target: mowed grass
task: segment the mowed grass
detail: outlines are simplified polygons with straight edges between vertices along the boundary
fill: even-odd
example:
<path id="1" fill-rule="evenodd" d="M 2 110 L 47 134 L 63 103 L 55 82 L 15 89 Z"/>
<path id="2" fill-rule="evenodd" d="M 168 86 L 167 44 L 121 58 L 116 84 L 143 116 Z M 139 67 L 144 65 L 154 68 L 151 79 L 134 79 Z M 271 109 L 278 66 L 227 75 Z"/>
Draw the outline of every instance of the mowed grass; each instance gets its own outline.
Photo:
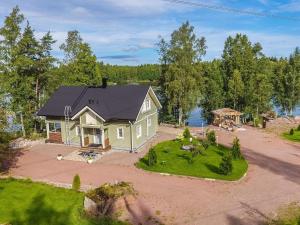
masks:
<path id="1" fill-rule="evenodd" d="M 289 132 L 286 132 L 282 134 L 283 137 L 288 140 L 296 142 L 300 142 L 300 131 L 294 130 L 294 134 L 292 135 L 289 134 Z"/>
<path id="2" fill-rule="evenodd" d="M 209 146 L 207 150 L 205 150 L 203 154 L 197 156 L 192 164 L 189 161 L 191 154 L 190 152 L 181 149 L 181 142 L 177 140 L 172 140 L 159 143 L 154 148 L 157 154 L 157 164 L 153 166 L 148 166 L 148 154 L 135 165 L 139 168 L 150 171 L 190 176 L 205 178 L 211 178 L 225 180 L 231 180 L 231 181 L 240 179 L 246 172 L 248 167 L 247 161 L 243 159 L 237 160 L 233 160 L 233 170 L 231 174 L 226 176 L 220 173 L 219 169 L 219 165 L 222 159 L 223 154 L 230 150 L 222 145 L 216 146 Z"/>
<path id="3" fill-rule="evenodd" d="M 45 184 L 33 182 L 29 180 L 17 180 L 9 178 L 11 179 L 0 179 L 0 224 L 27 225 L 124 225 L 125 223 L 110 219 L 92 220 L 84 216 L 83 205 L 84 194 L 63 188 L 59 188 Z"/>

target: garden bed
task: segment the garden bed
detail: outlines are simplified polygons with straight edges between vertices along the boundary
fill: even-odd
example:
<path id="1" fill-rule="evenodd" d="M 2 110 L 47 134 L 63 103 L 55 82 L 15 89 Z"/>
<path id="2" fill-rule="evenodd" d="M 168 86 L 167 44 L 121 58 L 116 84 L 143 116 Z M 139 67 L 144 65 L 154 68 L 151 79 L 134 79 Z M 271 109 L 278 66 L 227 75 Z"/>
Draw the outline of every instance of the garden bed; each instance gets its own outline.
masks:
<path id="1" fill-rule="evenodd" d="M 248 164 L 246 160 L 242 159 L 232 160 L 232 164 L 233 168 L 231 173 L 227 175 L 222 174 L 219 169 L 219 165 L 221 162 L 223 156 L 231 150 L 221 145 L 211 145 L 199 155 L 193 159 L 193 163 L 190 162 L 192 153 L 188 151 L 182 149 L 182 144 L 183 144 L 181 140 L 172 140 L 159 143 L 153 149 L 157 155 L 157 162 L 155 165 L 149 166 L 148 159 L 148 154 L 143 158 L 140 159 L 136 166 L 145 170 L 164 173 L 179 175 L 192 176 L 196 177 L 217 179 L 224 180 L 237 180 L 244 176 L 248 168 Z M 197 140 L 195 144 L 197 145 L 201 142 Z"/>

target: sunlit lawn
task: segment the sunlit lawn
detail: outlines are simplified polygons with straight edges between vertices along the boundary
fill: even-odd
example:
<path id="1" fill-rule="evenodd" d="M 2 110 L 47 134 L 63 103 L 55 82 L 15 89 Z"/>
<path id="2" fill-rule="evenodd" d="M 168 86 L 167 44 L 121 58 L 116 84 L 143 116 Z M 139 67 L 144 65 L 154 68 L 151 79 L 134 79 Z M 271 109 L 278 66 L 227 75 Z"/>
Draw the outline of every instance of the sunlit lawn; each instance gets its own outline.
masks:
<path id="1" fill-rule="evenodd" d="M 226 180 L 237 180 L 243 176 L 247 170 L 248 166 L 247 161 L 243 159 L 237 160 L 233 160 L 233 170 L 231 174 L 226 176 L 221 174 L 219 170 L 219 166 L 222 157 L 225 152 L 229 151 L 229 149 L 223 146 L 211 146 L 200 155 L 196 156 L 194 163 L 188 163 L 191 156 L 190 152 L 182 150 L 181 147 L 182 146 L 181 141 L 175 140 L 158 143 L 154 148 L 157 154 L 158 161 L 156 165 L 152 166 L 148 166 L 148 155 L 141 159 L 136 165 L 140 168 L 151 171 L 174 174 L 206 178 L 210 178 Z"/>
<path id="2" fill-rule="evenodd" d="M 283 133 L 283 135 L 282 135 L 285 139 L 296 142 L 300 142 L 300 131 L 294 130 L 294 134 L 292 135 L 289 134 L 289 132 Z"/>
<path id="3" fill-rule="evenodd" d="M 123 225 L 124 223 L 107 219 L 103 219 L 100 221 L 92 220 L 85 217 L 83 211 L 83 202 L 84 194 L 67 189 L 54 187 L 46 184 L 32 182 L 28 180 L 0 179 L 0 224 L 27 225 Z"/>

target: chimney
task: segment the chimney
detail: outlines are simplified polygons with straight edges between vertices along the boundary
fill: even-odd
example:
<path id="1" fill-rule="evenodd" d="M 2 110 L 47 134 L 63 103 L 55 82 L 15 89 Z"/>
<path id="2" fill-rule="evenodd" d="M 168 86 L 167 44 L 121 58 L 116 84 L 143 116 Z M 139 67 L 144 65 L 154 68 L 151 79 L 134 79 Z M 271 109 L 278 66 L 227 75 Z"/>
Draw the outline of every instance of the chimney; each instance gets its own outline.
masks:
<path id="1" fill-rule="evenodd" d="M 102 86 L 100 87 L 105 88 L 107 87 L 107 83 L 108 79 L 107 77 L 103 77 L 102 80 Z"/>

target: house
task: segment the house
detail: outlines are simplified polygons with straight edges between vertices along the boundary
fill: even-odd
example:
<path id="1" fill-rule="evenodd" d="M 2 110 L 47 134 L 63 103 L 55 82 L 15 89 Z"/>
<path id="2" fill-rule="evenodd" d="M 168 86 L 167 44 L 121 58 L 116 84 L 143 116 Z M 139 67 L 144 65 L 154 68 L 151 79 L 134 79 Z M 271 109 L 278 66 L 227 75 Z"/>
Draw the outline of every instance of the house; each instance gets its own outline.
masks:
<path id="1" fill-rule="evenodd" d="M 73 86 L 64 86 L 59 88 L 39 111 L 37 116 L 45 116 L 47 133 L 47 142 L 58 143 L 83 147 L 97 147 L 103 149 L 110 149 L 108 148 L 127 150 L 136 150 L 156 134 L 158 126 L 158 110 L 162 107 L 151 86 L 139 85 L 126 85 L 106 86 L 106 80 L 104 85 L 95 87 Z"/>

